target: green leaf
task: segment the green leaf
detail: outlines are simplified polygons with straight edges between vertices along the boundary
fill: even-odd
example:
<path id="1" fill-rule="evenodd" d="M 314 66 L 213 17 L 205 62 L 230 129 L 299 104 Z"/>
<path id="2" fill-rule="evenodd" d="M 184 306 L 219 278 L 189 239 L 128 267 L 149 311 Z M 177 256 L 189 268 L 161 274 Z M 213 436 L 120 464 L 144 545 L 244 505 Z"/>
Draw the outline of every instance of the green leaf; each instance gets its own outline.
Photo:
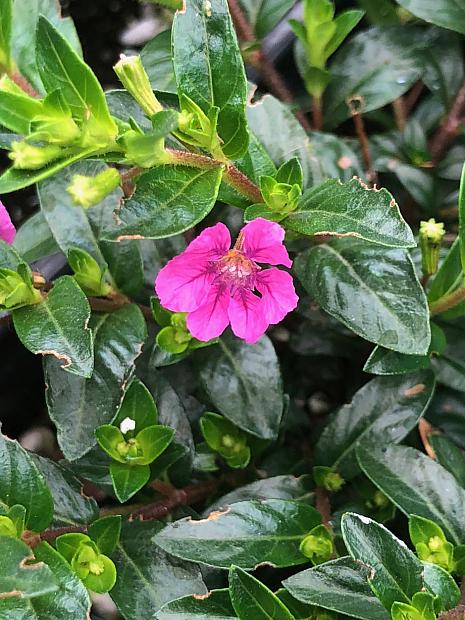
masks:
<path id="1" fill-rule="evenodd" d="M 50 460 L 32 453 L 30 456 L 47 483 L 53 499 L 54 506 L 53 521 L 53 525 L 57 527 L 78 524 L 88 524 L 98 517 L 99 510 L 96 501 L 92 498 L 84 495 L 81 482 L 66 468 Z"/>
<path id="2" fill-rule="evenodd" d="M 13 317 L 16 333 L 25 347 L 33 353 L 45 356 L 52 356 L 59 360 L 63 369 L 70 373 L 84 377 L 91 377 L 93 367 L 92 332 L 87 326 L 90 316 L 90 307 L 86 297 L 74 279 L 69 276 L 64 276 L 56 280 L 52 289 L 41 303 L 21 308 L 13 312 Z"/>
<path id="3" fill-rule="evenodd" d="M 240 4 L 244 10 L 257 38 L 261 39 L 273 29 L 289 11 L 295 5 L 295 0 L 240 0 Z"/>
<path id="4" fill-rule="evenodd" d="M 83 149 L 76 153 L 62 159 L 56 160 L 44 167 L 38 170 L 25 170 L 15 169 L 11 167 L 4 172 L 0 177 L 0 194 L 10 193 L 37 183 L 53 175 L 57 172 L 79 160 L 96 153 L 96 148 L 93 146 Z"/>
<path id="5" fill-rule="evenodd" d="M 276 595 L 263 584 L 255 578 L 247 573 L 239 567 L 232 566 L 229 572 L 229 587 L 232 604 L 240 620 L 249 620 L 253 618 L 257 620 L 267 620 L 271 618 L 274 620 L 294 620 L 294 617 Z"/>
<path id="6" fill-rule="evenodd" d="M 363 368 L 364 372 L 380 375 L 391 375 L 406 374 L 429 368 L 430 366 L 430 360 L 428 356 L 424 355 L 407 355 L 378 346 L 372 351 Z"/>
<path id="7" fill-rule="evenodd" d="M 166 30 L 159 33 L 144 46 L 140 53 L 142 63 L 146 71 L 154 90 L 172 93 L 177 93 L 172 57 L 171 38 L 171 30 Z"/>
<path id="8" fill-rule="evenodd" d="M 237 159 L 246 152 L 249 138 L 245 113 L 247 94 L 247 85 L 243 62 L 226 0 L 213 0 L 207 5 L 201 0 L 191 0 L 183 10 L 176 13 L 172 29 L 173 59 L 178 90 L 178 94 L 185 94 L 198 104 L 207 115 L 213 105 L 219 107 L 218 124 L 218 133 L 223 142 L 222 149 L 228 159 Z M 221 54 L 217 51 L 218 37 L 221 37 Z"/>
<path id="9" fill-rule="evenodd" d="M 110 468 L 110 472 L 116 496 L 121 503 L 126 502 L 142 488 L 143 488 L 150 478 L 150 467 L 147 465 L 133 465 L 112 461 Z"/>
<path id="10" fill-rule="evenodd" d="M 0 543 L 2 551 L 0 562 L 0 605 L 3 598 L 15 598 L 28 599 L 40 596 L 57 590 L 57 584 L 50 569 L 40 562 L 35 561 L 30 548 L 20 540 L 8 537 L 0 536 Z"/>
<path id="11" fill-rule="evenodd" d="M 238 620 L 237 616 L 232 606 L 228 589 L 209 591 L 208 596 L 202 595 L 197 597 L 192 595 L 179 598 L 172 601 L 163 606 L 155 616 L 155 620 L 180 620 L 180 618 L 187 620 Z"/>
<path id="12" fill-rule="evenodd" d="M 361 562 L 370 569 L 368 581 L 376 595 L 385 607 L 389 610 L 395 601 L 409 603 L 414 594 L 422 589 L 423 584 L 422 579 L 423 566 L 416 556 L 405 545 L 383 526 L 368 518 L 349 512 L 343 515 L 341 525 L 342 533 L 346 547 L 354 560 Z"/>
<path id="13" fill-rule="evenodd" d="M 459 202 L 458 206 L 459 210 L 459 230 L 460 250 L 462 269 L 462 271 L 465 271 L 465 163 L 464 165 L 461 177 L 459 193 Z M 463 14 L 465 19 L 465 8 L 464 6 Z M 464 33 L 465 31 L 465 25 L 464 27 Z"/>
<path id="14" fill-rule="evenodd" d="M 322 308 L 365 339 L 385 347 L 402 353 L 423 355 L 427 353 L 430 343 L 429 314 L 425 296 L 416 276 L 410 256 L 405 250 L 394 248 L 380 248 L 360 240 L 338 239 L 325 244 L 319 245 L 300 255 L 295 262 L 295 270 L 304 287 Z"/>
<path id="15" fill-rule="evenodd" d="M 274 177 L 277 182 L 292 185 L 296 184 L 302 187 L 303 185 L 303 174 L 302 167 L 298 158 L 294 157 L 281 165 L 278 170 Z"/>
<path id="16" fill-rule="evenodd" d="M 18 267 L 23 261 L 22 257 L 19 255 L 17 250 L 12 246 L 8 244 L 0 238 L 0 268 L 4 268 L 16 271 Z"/>
<path id="17" fill-rule="evenodd" d="M 122 421 L 128 418 L 136 422 L 135 430 L 126 436 L 129 438 L 132 437 L 139 432 L 146 428 L 157 424 L 158 420 L 158 412 L 153 398 L 150 392 L 144 384 L 138 379 L 134 378 L 126 390 L 117 416 L 114 421 L 114 425 L 119 427 Z"/>
<path id="18" fill-rule="evenodd" d="M 193 564 L 187 564 L 165 553 L 151 539 L 163 526 L 160 522 L 148 521 L 144 522 L 134 521 L 123 525 L 120 541 L 113 556 L 118 575 L 116 584 L 110 594 L 124 618 L 150 618 L 167 602 L 183 596 L 197 594 L 202 595 L 206 593 L 199 568 Z"/>
<path id="19" fill-rule="evenodd" d="M 282 382 L 277 358 L 271 341 L 264 335 L 255 346 L 246 345 L 242 340 L 229 336 L 219 339 L 219 345 L 208 352 L 201 363 L 200 370 L 200 378 L 210 400 L 218 411 L 240 428 L 263 439 L 272 439 L 277 436 L 283 409 Z"/>
<path id="20" fill-rule="evenodd" d="M 109 141 L 114 138 L 117 132 L 117 127 L 110 115 L 103 91 L 96 77 L 92 71 L 74 51 L 67 41 L 45 17 L 41 16 L 38 21 L 36 49 L 37 62 L 39 73 L 47 92 L 52 92 L 59 88 L 63 97 L 70 107 L 74 117 L 88 122 L 90 117 L 94 118 L 100 129 L 92 128 L 92 132 L 97 131 L 102 133 L 97 138 Z"/>
<path id="21" fill-rule="evenodd" d="M 356 237 L 375 243 L 392 247 L 414 247 L 415 243 L 412 232 L 402 217 L 395 201 L 387 190 L 370 190 L 356 178 L 345 184 L 335 180 L 328 180 L 308 190 L 303 194 L 297 210 L 289 214 L 283 223 L 285 228 L 307 235 L 319 234 Z"/>
<path id="22" fill-rule="evenodd" d="M 430 23 L 465 34 L 465 6 L 455 0 L 396 0 L 400 5 L 418 17 Z"/>
<path id="23" fill-rule="evenodd" d="M 298 600 L 304 603 L 314 605 L 340 613 L 364 620 L 388 620 L 390 616 L 373 592 L 368 583 L 369 570 L 362 564 L 349 557 L 343 557 L 298 573 L 287 579 L 283 583 L 284 587 Z"/>
<path id="24" fill-rule="evenodd" d="M 352 97 L 363 97 L 363 111 L 368 112 L 382 107 L 405 93 L 421 75 L 423 67 L 423 61 L 419 51 L 427 47 L 429 43 L 423 31 L 419 28 L 404 26 L 374 27 L 359 33 L 349 39 L 338 51 L 329 67 L 333 78 L 325 94 L 325 119 L 332 128 L 351 115 L 346 101 Z"/>
<path id="25" fill-rule="evenodd" d="M 438 300 L 442 296 L 452 293 L 464 283 L 465 277 L 462 267 L 461 260 L 461 244 L 460 237 L 457 237 L 447 253 L 431 283 L 428 295 L 428 301 L 431 303 Z M 451 319 L 465 314 L 465 300 L 453 308 L 441 314 L 441 318 L 447 319 Z"/>
<path id="26" fill-rule="evenodd" d="M 94 353 L 95 357 L 94 372 L 88 380 L 61 371 L 58 362 L 46 357 L 44 365 L 45 380 L 48 387 L 46 398 L 50 417 L 57 427 L 60 447 L 68 460 L 75 460 L 89 451 L 96 442 L 94 432 L 97 426 L 111 422 L 115 416 L 119 407 L 125 385 L 133 371 L 136 358 L 140 355 L 142 345 L 146 337 L 146 325 L 140 310 L 134 305 L 127 305 L 114 312 L 92 317 L 90 325 L 94 333 Z"/>
<path id="27" fill-rule="evenodd" d="M 433 521 L 442 528 L 448 540 L 456 544 L 465 542 L 465 492 L 449 472 L 433 460 L 413 448 L 391 445 L 378 452 L 364 445 L 357 448 L 357 456 L 361 469 L 383 493 L 406 514 L 415 514 Z"/>
<path id="28" fill-rule="evenodd" d="M 109 556 L 113 553 L 119 541 L 121 530 L 121 515 L 108 515 L 110 516 L 103 517 L 93 522 L 88 529 L 88 535 L 95 543 L 102 554 Z"/>
<path id="29" fill-rule="evenodd" d="M 0 64 L 2 68 L 11 69 L 11 41 L 12 19 L 12 0 L 0 0 Z"/>
<path id="30" fill-rule="evenodd" d="M 318 440 L 315 451 L 315 464 L 334 467 L 345 479 L 350 478 L 359 473 L 355 452 L 357 445 L 375 445 L 380 448 L 391 443 L 398 443 L 414 428 L 427 408 L 434 392 L 435 383 L 433 374 L 428 370 L 411 375 L 375 378 L 360 389 L 353 398 L 351 403 L 343 406 L 331 419 Z"/>
<path id="31" fill-rule="evenodd" d="M 43 92 L 43 86 L 38 72 L 35 54 L 36 44 L 37 26 L 40 14 L 45 16 L 64 37 L 76 52 L 81 56 L 81 49 L 77 33 L 71 17 L 62 18 L 60 5 L 54 0 L 14 0 L 13 7 L 12 44 L 14 59 L 21 74 L 38 90 Z"/>
<path id="32" fill-rule="evenodd" d="M 26 508 L 26 527 L 31 530 L 39 532 L 47 528 L 52 519 L 54 506 L 51 493 L 43 476 L 27 451 L 22 448 L 18 442 L 12 440 L 5 436 L 0 434 L 0 502 L 10 507 L 16 504 L 20 504 Z"/>
<path id="33" fill-rule="evenodd" d="M 27 263 L 36 261 L 44 257 L 59 253 L 60 249 L 56 243 L 42 212 L 38 211 L 21 225 L 16 235 L 14 242 L 14 247 Z"/>
<path id="34" fill-rule="evenodd" d="M 74 573 L 69 565 L 55 549 L 44 541 L 34 549 L 36 558 L 47 565 L 58 583 L 58 591 L 31 600 L 30 605 L 33 609 L 33 615 L 30 616 L 31 620 L 83 620 L 88 617 L 91 603 L 88 592 L 81 581 Z M 20 616 L 25 619 L 29 620 L 29 616 Z"/>
<path id="35" fill-rule="evenodd" d="M 447 340 L 447 346 L 440 356 L 432 360 L 432 365 L 437 377 L 438 381 L 458 391 L 465 392 L 465 363 L 464 359 L 465 343 L 465 318 L 452 324 L 442 326 Z"/>
<path id="36" fill-rule="evenodd" d="M 130 238 L 143 239 L 157 239 L 176 235 L 189 229 L 205 218 L 215 204 L 222 173 L 222 167 L 203 170 L 186 166 L 163 165 L 154 168 L 139 176 L 136 183 L 136 191 L 117 212 L 121 224 L 108 230 L 104 234 L 105 239 L 116 241 Z"/>
<path id="37" fill-rule="evenodd" d="M 460 591 L 454 579 L 446 570 L 435 564 L 424 562 L 423 565 L 423 578 L 426 588 L 432 593 L 440 598 L 443 610 L 448 610 L 453 608 L 459 603 L 460 597 Z"/>
<path id="38" fill-rule="evenodd" d="M 329 57 L 337 50 L 353 29 L 354 29 L 364 16 L 364 11 L 358 10 L 348 10 L 341 13 L 333 20 L 336 27 L 336 31 L 330 40 L 324 51 L 325 56 Z"/>
<path id="39" fill-rule="evenodd" d="M 224 495 L 216 499 L 203 514 L 207 516 L 212 510 L 221 508 L 240 501 L 249 500 L 262 500 L 274 499 L 308 501 L 309 503 L 313 495 L 310 490 L 312 486 L 312 478 L 309 474 L 298 477 L 291 475 L 279 475 L 253 482 L 235 489 Z"/>
<path id="40" fill-rule="evenodd" d="M 445 435 L 435 434 L 431 434 L 429 438 L 432 447 L 435 453 L 438 463 L 451 473 L 456 479 L 460 486 L 465 489 L 465 455 L 461 449 Z"/>
<path id="41" fill-rule="evenodd" d="M 150 464 L 163 453 L 172 441 L 175 430 L 169 427 L 160 425 L 156 425 L 145 428 L 137 434 L 136 438 L 142 450 L 143 456 L 139 457 L 141 464 Z"/>
<path id="42" fill-rule="evenodd" d="M 29 129 L 31 120 L 34 116 L 42 111 L 42 103 L 30 97 L 18 95 L 1 90 L 0 93 L 0 124 L 5 127 L 16 133 L 25 135 L 29 133 Z"/>
<path id="43" fill-rule="evenodd" d="M 294 566 L 308 561 L 299 550 L 300 543 L 309 531 L 321 522 L 320 514 L 312 507 L 300 502 L 280 500 L 268 500 L 263 502 L 246 501 L 233 504 L 223 511 L 214 511 L 205 519 L 198 521 L 187 518 L 168 525 L 153 539 L 164 550 L 183 559 L 226 569 L 232 564 L 248 569 L 253 569 L 259 564 L 265 562 L 276 567 Z"/>
<path id="44" fill-rule="evenodd" d="M 252 132 L 268 153 L 275 164 L 279 166 L 295 155 L 299 160 L 303 169 L 304 187 L 311 185 L 315 175 L 320 175 L 318 162 L 312 153 L 308 136 L 298 121 L 286 105 L 270 95 L 265 95 L 261 100 L 247 107 L 247 118 Z"/>
<path id="45" fill-rule="evenodd" d="M 425 59 L 425 72 L 422 78 L 426 85 L 439 100 L 445 109 L 449 109 L 464 79 L 464 67 L 461 44 L 461 37 L 450 32 L 439 29 L 436 30 L 437 39 L 422 53 Z M 445 158 L 443 163 L 448 169 L 445 174 L 451 174 L 451 166 L 448 166 L 447 158 Z"/>

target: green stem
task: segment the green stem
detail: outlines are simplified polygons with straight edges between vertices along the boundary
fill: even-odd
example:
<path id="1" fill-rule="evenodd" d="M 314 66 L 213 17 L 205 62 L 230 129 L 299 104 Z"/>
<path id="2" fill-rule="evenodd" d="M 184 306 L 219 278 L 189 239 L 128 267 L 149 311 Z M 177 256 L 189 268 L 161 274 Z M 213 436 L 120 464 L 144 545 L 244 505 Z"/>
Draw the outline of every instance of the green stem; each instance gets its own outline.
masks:
<path id="1" fill-rule="evenodd" d="M 460 303 L 465 300 L 465 287 L 462 286 L 452 293 L 443 296 L 438 299 L 430 304 L 430 315 L 433 316 L 439 314 L 448 310 L 456 306 Z"/>
<path id="2" fill-rule="evenodd" d="M 253 182 L 232 163 L 225 163 L 203 155 L 186 151 L 171 149 L 166 150 L 171 155 L 173 163 L 190 166 L 202 169 L 212 169 L 220 166 L 224 166 L 224 173 L 223 177 L 225 181 L 243 195 L 255 203 L 263 202 L 262 194 L 258 186 Z"/>

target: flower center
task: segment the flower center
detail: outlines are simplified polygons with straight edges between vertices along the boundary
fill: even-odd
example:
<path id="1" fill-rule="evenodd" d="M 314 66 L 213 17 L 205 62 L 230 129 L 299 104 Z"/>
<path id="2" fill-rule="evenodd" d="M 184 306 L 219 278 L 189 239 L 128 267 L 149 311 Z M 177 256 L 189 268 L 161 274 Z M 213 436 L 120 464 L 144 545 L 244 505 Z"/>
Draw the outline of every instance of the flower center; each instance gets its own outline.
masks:
<path id="1" fill-rule="evenodd" d="M 255 282 L 255 274 L 260 270 L 259 266 L 249 259 L 238 249 L 232 249 L 220 259 L 215 262 L 214 267 L 217 274 L 217 280 L 223 284 L 233 288 L 242 288 L 253 289 Z"/>

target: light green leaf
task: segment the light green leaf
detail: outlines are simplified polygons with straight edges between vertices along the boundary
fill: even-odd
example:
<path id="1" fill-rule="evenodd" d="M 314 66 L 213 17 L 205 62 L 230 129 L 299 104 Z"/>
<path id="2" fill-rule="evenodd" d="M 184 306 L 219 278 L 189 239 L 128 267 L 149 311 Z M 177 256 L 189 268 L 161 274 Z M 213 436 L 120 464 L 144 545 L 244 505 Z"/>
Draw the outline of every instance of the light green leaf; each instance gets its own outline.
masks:
<path id="1" fill-rule="evenodd" d="M 396 0 L 399 4 L 419 18 L 436 25 L 465 34 L 465 7 L 460 1 L 454 0 Z"/>
<path id="2" fill-rule="evenodd" d="M 257 38 L 261 39 L 274 28 L 295 4 L 295 0 L 240 0 L 240 4 L 245 12 Z"/>

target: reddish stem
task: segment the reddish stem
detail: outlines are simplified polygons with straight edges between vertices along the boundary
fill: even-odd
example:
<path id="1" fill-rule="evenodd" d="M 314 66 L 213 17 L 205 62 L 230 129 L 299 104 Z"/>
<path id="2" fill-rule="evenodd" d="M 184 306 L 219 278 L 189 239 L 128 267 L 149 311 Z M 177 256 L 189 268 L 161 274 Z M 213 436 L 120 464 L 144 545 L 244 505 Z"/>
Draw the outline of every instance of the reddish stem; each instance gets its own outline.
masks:
<path id="1" fill-rule="evenodd" d="M 463 116 L 465 112 L 465 82 L 458 92 L 446 117 L 433 137 L 430 144 L 430 149 L 434 163 L 438 162 L 447 149 L 451 141 L 456 137 L 463 122 Z"/>

